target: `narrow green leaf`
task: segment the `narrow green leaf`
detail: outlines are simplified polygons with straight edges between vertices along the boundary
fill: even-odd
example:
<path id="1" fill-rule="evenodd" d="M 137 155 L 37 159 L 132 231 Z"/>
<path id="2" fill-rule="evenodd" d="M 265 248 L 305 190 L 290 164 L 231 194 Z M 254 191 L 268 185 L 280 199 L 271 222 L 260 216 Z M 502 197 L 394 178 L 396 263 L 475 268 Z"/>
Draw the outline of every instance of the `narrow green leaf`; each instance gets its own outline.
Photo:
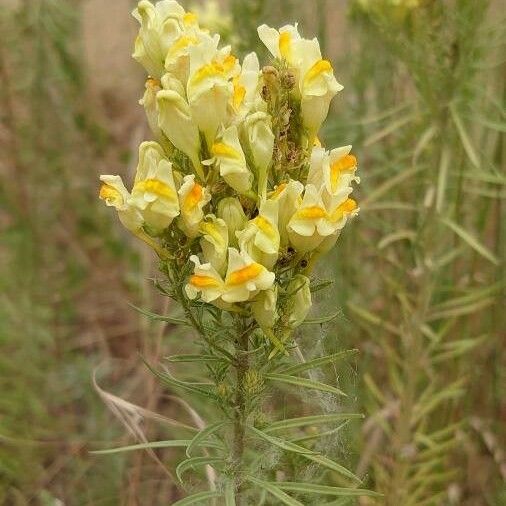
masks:
<path id="1" fill-rule="evenodd" d="M 108 449 L 100 450 L 90 451 L 91 454 L 101 455 L 112 454 L 131 451 L 147 449 L 165 448 L 174 447 L 186 447 L 190 444 L 191 440 L 169 440 L 163 441 L 150 442 L 139 444 L 131 445 Z"/>
<path id="2" fill-rule="evenodd" d="M 366 322 L 379 327 L 383 328 L 396 335 L 401 336 L 401 332 L 397 327 L 375 315 L 364 308 L 348 301 L 347 305 L 350 310 L 356 315 L 362 319 Z"/>
<path id="3" fill-rule="evenodd" d="M 225 487 L 225 506 L 236 506 L 235 495 L 235 489 L 234 482 L 230 480 L 226 482 Z"/>
<path id="4" fill-rule="evenodd" d="M 183 461 L 177 466 L 176 471 L 176 475 L 182 484 L 182 476 L 187 470 L 202 466 L 208 465 L 212 466 L 223 462 L 223 459 L 215 457 L 193 457 Z"/>
<path id="5" fill-rule="evenodd" d="M 160 315 L 138 307 L 130 303 L 129 304 L 131 307 L 150 319 L 157 321 L 161 321 L 169 323 L 176 325 L 180 325 L 191 326 L 186 320 L 167 316 Z"/>
<path id="6" fill-rule="evenodd" d="M 382 494 L 372 491 L 364 489 L 349 488 L 328 486 L 308 483 L 294 482 L 280 482 L 275 484 L 281 489 L 294 492 L 336 496 L 342 496 L 355 497 L 359 496 L 382 497 Z"/>
<path id="7" fill-rule="evenodd" d="M 228 421 L 222 421 L 209 425 L 196 434 L 186 449 L 186 453 L 189 458 L 192 450 L 196 447 L 207 446 L 203 442 L 210 436 L 212 435 L 225 425 L 228 424 Z"/>
<path id="8" fill-rule="evenodd" d="M 275 446 L 276 446 L 286 451 L 304 455 L 317 455 L 314 451 L 284 440 L 280 438 L 272 436 L 252 426 L 248 428 L 260 438 Z"/>
<path id="9" fill-rule="evenodd" d="M 301 387 L 335 394 L 336 395 L 346 396 L 346 394 L 337 388 L 331 386 L 323 383 L 311 380 L 305 378 L 301 378 L 284 374 L 269 373 L 265 375 L 266 380 L 275 381 Z"/>
<path id="10" fill-rule="evenodd" d="M 335 414 L 317 415 L 288 419 L 270 424 L 268 427 L 264 428 L 264 432 L 267 433 L 283 430 L 285 430 L 302 427 L 310 425 L 314 425 L 332 423 L 343 420 L 354 419 L 363 419 L 365 415 L 354 413 L 339 413 Z"/>
<path id="11" fill-rule="evenodd" d="M 447 218 L 441 218 L 441 221 L 452 230 L 473 249 L 482 256 L 487 259 L 492 263 L 496 265 L 500 265 L 499 259 L 486 247 L 482 244 L 471 234 L 465 230 L 459 225 Z"/>
<path id="12" fill-rule="evenodd" d="M 202 384 L 196 384 L 185 382 L 178 380 L 168 373 L 159 371 L 154 368 L 148 363 L 145 361 L 147 366 L 153 374 L 157 376 L 161 381 L 169 386 L 181 388 L 190 392 L 200 394 L 217 400 L 217 396 L 212 392 L 201 386 Z M 205 386 L 213 387 L 211 384 L 204 384 Z"/>
<path id="13" fill-rule="evenodd" d="M 341 360 L 350 356 L 355 355 L 359 353 L 359 349 L 352 349 L 339 352 L 325 356 L 316 358 L 306 362 L 286 368 L 281 371 L 284 374 L 291 374 L 289 375 L 297 374 L 301 372 L 315 368 L 321 367 L 327 364 Z"/>
<path id="14" fill-rule="evenodd" d="M 346 420 L 331 430 L 311 434 L 300 437 L 290 438 L 290 442 L 298 444 L 316 439 L 318 439 L 333 435 L 339 432 L 343 428 L 348 425 L 350 420 Z"/>
<path id="15" fill-rule="evenodd" d="M 200 492 L 187 497 L 176 502 L 171 505 L 174 506 L 188 506 L 196 504 L 206 500 L 220 497 L 223 495 L 219 492 L 215 491 L 206 491 L 204 492 Z"/>
<path id="16" fill-rule="evenodd" d="M 247 480 L 260 487 L 268 492 L 279 500 L 284 504 L 288 506 L 304 506 L 303 504 L 288 495 L 279 488 L 276 483 L 266 482 L 258 479 L 252 476 L 248 476 Z"/>
<path id="17" fill-rule="evenodd" d="M 319 318 L 312 319 L 308 319 L 304 320 L 303 324 L 307 325 L 312 324 L 322 324 L 327 323 L 332 321 L 342 314 L 341 310 L 336 312 L 336 313 L 326 316 Z"/>
<path id="18" fill-rule="evenodd" d="M 198 362 L 212 362 L 223 361 L 223 358 L 211 355 L 186 354 L 179 355 L 173 355 L 165 358 L 166 360 L 172 363 L 177 363 Z"/>
<path id="19" fill-rule="evenodd" d="M 361 479 L 354 474 L 343 466 L 326 457 L 322 455 L 302 455 L 307 459 L 315 462 L 344 476 L 358 483 L 361 483 Z"/>
<path id="20" fill-rule="evenodd" d="M 454 106 L 452 104 L 450 107 L 451 114 L 456 127 L 460 137 L 462 144 L 467 155 L 472 164 L 477 168 L 480 168 L 480 162 L 469 136 L 466 131 L 461 119 L 458 114 Z"/>
<path id="21" fill-rule="evenodd" d="M 380 199 L 383 195 L 388 193 L 396 186 L 402 183 L 408 179 L 416 175 L 424 169 L 424 168 L 421 164 L 410 169 L 401 171 L 396 176 L 389 178 L 366 197 L 361 203 L 361 208 L 367 209 L 369 204 L 374 202 Z"/>
<path id="22" fill-rule="evenodd" d="M 315 293 L 326 288 L 334 283 L 332 280 L 327 280 L 319 283 L 317 283 L 310 285 L 310 289 L 311 293 Z"/>
<path id="23" fill-rule="evenodd" d="M 416 235 L 415 231 L 409 230 L 398 230 L 398 231 L 388 234 L 382 238 L 379 242 L 377 246 L 379 250 L 383 250 L 392 244 L 402 240 L 407 240 L 411 242 L 415 241 Z"/>

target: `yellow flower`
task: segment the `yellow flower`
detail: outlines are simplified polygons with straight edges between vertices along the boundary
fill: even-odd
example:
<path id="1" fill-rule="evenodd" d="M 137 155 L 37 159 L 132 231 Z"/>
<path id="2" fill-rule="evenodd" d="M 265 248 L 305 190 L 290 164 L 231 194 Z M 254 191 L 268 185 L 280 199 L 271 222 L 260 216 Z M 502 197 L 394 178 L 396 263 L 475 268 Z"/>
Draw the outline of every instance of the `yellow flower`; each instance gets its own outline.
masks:
<path id="1" fill-rule="evenodd" d="M 271 164 L 275 138 L 272 129 L 272 119 L 267 113 L 261 112 L 256 112 L 246 117 L 244 123 L 244 128 L 247 135 L 248 145 L 256 170 L 258 186 L 257 191 L 260 200 L 265 200 L 267 189 L 268 170 Z"/>
<path id="2" fill-rule="evenodd" d="M 210 43 L 203 43 L 190 48 L 190 68 L 187 89 L 187 95 L 193 118 L 199 129 L 205 136 L 208 147 L 211 147 L 214 141 L 219 127 L 227 122 L 229 111 L 229 104 L 233 95 L 232 78 L 240 73 L 240 66 L 236 57 L 230 54 L 230 47 L 218 50 Z"/>
<path id="3" fill-rule="evenodd" d="M 355 175 L 357 167 L 357 162 L 356 157 L 350 154 L 351 146 L 345 146 L 340 148 L 336 148 L 329 152 L 320 147 L 313 148 L 307 182 L 317 187 L 324 186 L 327 194 L 332 197 L 347 196 L 352 192 L 351 182 L 360 182 L 360 179 Z"/>
<path id="4" fill-rule="evenodd" d="M 157 93 L 157 100 L 159 116 L 158 121 L 160 128 L 174 146 L 188 156 L 192 162 L 197 174 L 202 180 L 204 177 L 199 157 L 200 149 L 200 139 L 198 127 L 193 120 L 190 108 L 184 97 L 184 90 L 178 80 L 172 79 L 167 75 L 162 80 L 163 89 Z"/>
<path id="5" fill-rule="evenodd" d="M 221 139 L 214 143 L 211 147 L 212 161 L 214 161 L 219 168 L 220 174 L 230 187 L 240 193 L 245 193 L 252 188 L 253 175 L 247 167 L 245 156 L 239 140 L 237 127 L 234 125 L 226 129 L 221 136 Z"/>
<path id="6" fill-rule="evenodd" d="M 165 157 L 163 149 L 155 142 L 143 142 L 139 149 L 139 162 L 132 192 L 129 203 L 139 210 L 147 226 L 155 232 L 159 232 L 169 226 L 174 218 L 179 214 L 179 207 L 177 191 L 175 186 L 171 163 Z"/>
<path id="7" fill-rule="evenodd" d="M 211 201 L 211 196 L 207 188 L 203 187 L 195 181 L 195 175 L 188 175 L 183 178 L 183 183 L 178 191 L 181 213 L 180 227 L 187 236 L 191 238 L 196 237 L 199 233 L 199 227 L 204 217 L 203 208 Z"/>
<path id="8" fill-rule="evenodd" d="M 196 255 L 192 255 L 190 259 L 195 265 L 194 272 L 185 288 L 186 294 L 190 299 L 194 299 L 200 294 L 203 301 L 210 303 L 215 301 L 220 298 L 223 293 L 224 288 L 224 284 L 223 280 L 219 274 L 210 263 L 201 264 L 199 259 Z"/>
<path id="9" fill-rule="evenodd" d="M 250 53 L 244 57 L 240 73 L 233 77 L 232 84 L 233 84 L 232 107 L 234 111 L 239 118 L 243 118 L 254 108 L 262 107 L 262 101 L 260 94 L 260 66 L 256 53 Z"/>
<path id="10" fill-rule="evenodd" d="M 322 190 L 318 191 L 313 184 L 306 185 L 304 196 L 301 204 L 290 220 L 287 228 L 290 241 L 293 246 L 297 251 L 305 253 L 317 249 L 321 244 L 325 238 L 335 234 L 344 227 L 348 218 L 358 213 L 357 205 L 355 201 L 346 197 L 338 199 L 332 197 L 326 206 L 322 198 Z"/>
<path id="11" fill-rule="evenodd" d="M 258 216 L 249 221 L 245 229 L 237 233 L 238 242 L 241 251 L 246 251 L 250 257 L 268 269 L 272 269 L 278 259 L 280 243 L 280 237 L 278 229 L 278 202 L 273 200 L 268 200 L 262 203 Z"/>
<path id="12" fill-rule="evenodd" d="M 133 58 L 143 65 L 152 78 L 160 78 L 164 72 L 164 66 L 166 54 L 173 39 L 177 37 L 181 30 L 181 22 L 185 13 L 184 9 L 175 1 L 166 0 L 158 2 L 154 6 L 148 0 L 141 0 L 132 14 L 141 26 L 135 42 L 135 49 L 133 54 Z"/>
<path id="13" fill-rule="evenodd" d="M 143 219 L 138 210 L 129 204 L 130 195 L 123 182 L 120 176 L 114 175 L 101 175 L 100 179 L 102 182 L 99 195 L 100 199 L 104 200 L 107 206 L 116 208 L 121 223 L 129 230 L 134 233 L 140 230 L 143 224 Z"/>
<path id="14" fill-rule="evenodd" d="M 223 219 L 217 218 L 212 214 L 205 217 L 204 221 L 200 223 L 200 232 L 203 236 L 200 243 L 205 260 L 210 263 L 217 272 L 224 274 L 226 267 L 229 242 L 228 229 L 227 225 Z"/>
<path id="15" fill-rule="evenodd" d="M 143 106 L 145 110 L 149 126 L 157 141 L 161 140 L 162 134 L 158 122 L 158 112 L 156 96 L 161 89 L 161 83 L 159 80 L 152 78 L 148 78 L 145 84 L 145 92 L 143 98 L 138 102 Z"/>
<path id="16" fill-rule="evenodd" d="M 258 35 L 271 54 L 276 58 L 285 60 L 292 65 L 297 65 L 301 55 L 298 49 L 298 43 L 302 40 L 298 31 L 297 24 L 293 25 L 286 25 L 280 28 L 279 31 L 264 24 L 258 27 Z"/>
<path id="17" fill-rule="evenodd" d="M 235 248 L 229 248 L 228 261 L 228 268 L 225 280 L 225 289 L 222 296 L 222 300 L 229 303 L 244 302 L 256 296 L 260 291 L 270 289 L 273 285 L 275 277 L 274 273 L 270 272 L 262 265 L 254 261 L 247 253 L 243 251 L 239 253 Z"/>
<path id="18" fill-rule="evenodd" d="M 296 25 L 286 25 L 278 31 L 263 24 L 258 29 L 259 37 L 274 57 L 284 59 L 292 69 L 298 80 L 296 95 L 301 101 L 301 110 L 304 127 L 308 130 L 311 145 L 314 140 L 321 125 L 327 116 L 331 100 L 343 87 L 336 80 L 332 66 L 328 60 L 322 59 L 319 43 L 316 38 L 310 40 L 301 38 Z"/>
<path id="19" fill-rule="evenodd" d="M 280 235 L 280 243 L 283 247 L 289 243 L 287 226 L 291 218 L 299 207 L 302 200 L 301 197 L 304 187 L 299 181 L 291 180 L 287 183 L 283 183 L 277 186 L 274 191 L 269 194 L 269 199 L 278 202 L 278 227 Z"/>

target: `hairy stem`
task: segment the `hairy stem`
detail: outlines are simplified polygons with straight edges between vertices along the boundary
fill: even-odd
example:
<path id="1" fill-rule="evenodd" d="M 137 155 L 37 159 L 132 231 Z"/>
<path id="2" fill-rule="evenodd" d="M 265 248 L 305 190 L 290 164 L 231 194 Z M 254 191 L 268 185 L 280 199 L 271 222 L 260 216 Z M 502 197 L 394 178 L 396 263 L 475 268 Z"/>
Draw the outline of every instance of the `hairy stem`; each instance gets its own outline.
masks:
<path id="1" fill-rule="evenodd" d="M 234 427 L 232 455 L 232 459 L 235 488 L 237 497 L 236 502 L 237 506 L 240 506 L 240 496 L 243 468 L 245 426 L 247 415 L 247 407 L 246 396 L 244 388 L 244 380 L 249 368 L 248 353 L 248 345 L 249 335 L 247 331 L 243 331 L 238 336 L 235 342 L 235 348 L 236 352 L 235 356 L 236 382 L 234 398 Z"/>

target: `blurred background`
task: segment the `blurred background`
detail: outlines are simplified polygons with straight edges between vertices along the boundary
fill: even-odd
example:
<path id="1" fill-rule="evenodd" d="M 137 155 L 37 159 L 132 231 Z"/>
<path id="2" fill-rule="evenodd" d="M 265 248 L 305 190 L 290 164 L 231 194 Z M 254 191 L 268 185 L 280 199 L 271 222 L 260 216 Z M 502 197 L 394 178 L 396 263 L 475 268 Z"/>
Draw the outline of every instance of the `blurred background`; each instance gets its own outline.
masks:
<path id="1" fill-rule="evenodd" d="M 336 450 L 345 464 L 364 477 L 366 485 L 385 494 L 385 500 L 360 504 L 500 506 L 506 504 L 505 218 L 506 197 L 505 39 L 504 0 L 232 0 L 220 2 L 180 2 L 199 12 L 200 24 L 218 32 L 243 55 L 250 50 L 262 51 L 255 30 L 263 22 L 276 26 L 297 20 L 305 37 L 317 35 L 345 90 L 337 97 L 321 140 L 328 148 L 352 143 L 359 162 L 361 216 L 347 229 L 319 275 L 336 279 L 331 296 L 321 296 L 319 310 L 340 308 L 341 316 L 317 335 L 326 349 L 360 349 L 359 357 L 333 374 L 346 388 L 354 407 L 368 416 L 341 435 Z M 0 0 L 0 415 L 0 505 L 166 505 L 181 493 L 170 476 L 178 452 L 170 450 L 94 456 L 90 450 L 175 437 L 173 419 L 196 421 L 193 409 L 170 396 L 143 366 L 141 355 L 154 363 L 191 338 L 143 317 L 130 304 L 161 313 L 170 309 L 152 286 L 157 267 L 151 251 L 132 240 L 98 198 L 98 174 L 120 174 L 130 181 L 135 170 L 138 143 L 150 136 L 139 99 L 143 91 L 144 72 L 130 58 L 137 27 L 131 16 L 132 0 Z"/>

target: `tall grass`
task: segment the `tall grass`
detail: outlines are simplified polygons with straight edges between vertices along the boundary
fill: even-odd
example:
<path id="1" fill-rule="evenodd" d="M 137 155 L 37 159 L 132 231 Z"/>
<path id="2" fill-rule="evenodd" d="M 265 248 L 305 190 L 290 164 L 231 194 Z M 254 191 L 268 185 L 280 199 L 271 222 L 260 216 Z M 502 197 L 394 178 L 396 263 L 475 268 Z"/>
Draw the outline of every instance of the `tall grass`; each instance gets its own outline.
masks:
<path id="1" fill-rule="evenodd" d="M 364 149 L 362 167 L 364 200 L 362 217 L 336 260 L 341 286 L 342 303 L 358 327 L 351 338 L 364 350 L 361 365 L 364 388 L 363 398 L 370 417 L 364 426 L 358 471 L 363 475 L 370 473 L 377 490 L 385 494 L 385 505 L 454 504 L 495 504 L 501 479 L 501 461 L 493 462 L 498 448 L 481 448 L 490 460 L 490 473 L 483 482 L 473 476 L 473 462 L 484 433 L 475 433 L 478 419 L 498 437 L 501 394 L 497 389 L 502 361 L 500 346 L 504 316 L 498 313 L 505 290 L 503 216 L 504 182 L 504 117 L 499 105 L 503 91 L 497 83 L 505 68 L 497 55 L 505 34 L 487 16 L 487 2 L 463 1 L 443 3 L 431 2 L 399 19 L 386 7 L 366 12 L 356 9 L 353 18 L 360 35 L 354 84 L 358 85 L 356 102 L 350 106 L 353 141 Z M 346 121 L 338 121 L 331 137 L 351 127 Z"/>

